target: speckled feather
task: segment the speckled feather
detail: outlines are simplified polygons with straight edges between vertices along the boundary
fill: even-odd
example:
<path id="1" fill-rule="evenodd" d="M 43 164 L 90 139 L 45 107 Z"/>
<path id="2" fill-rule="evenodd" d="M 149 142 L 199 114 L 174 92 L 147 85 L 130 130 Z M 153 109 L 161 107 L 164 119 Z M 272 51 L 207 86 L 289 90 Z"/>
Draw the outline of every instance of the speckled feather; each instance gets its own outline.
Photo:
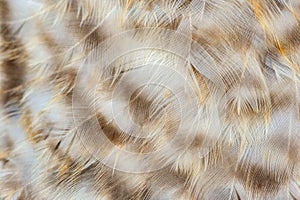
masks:
<path id="1" fill-rule="evenodd" d="M 200 199 L 300 199 L 300 154 L 299 91 L 300 41 L 300 1 L 294 0 L 0 0 L 0 199 L 104 199 Z M 138 159 L 119 153 L 123 150 L 143 155 L 154 151 L 158 153 Z M 174 76 L 161 68 L 139 68 L 145 65 L 161 65 L 175 71 L 181 76 Z M 180 105 L 176 101 L 177 94 L 185 100 L 186 105 L 182 115 L 178 114 Z M 156 84 L 142 88 L 137 85 L 150 76 Z M 138 49 L 129 53 L 124 51 L 141 44 L 150 48 Z M 137 127 L 132 127 L 123 108 L 128 108 L 128 112 Z M 98 134 L 99 126 L 109 143 Z M 115 102 L 114 113 L 107 109 Z M 182 52 L 183 58 L 171 52 Z M 194 96 L 195 103 L 191 103 L 190 96 Z M 180 134 L 175 133 L 180 125 Z M 186 90 L 185 83 L 192 89 Z M 124 98 L 132 91 L 129 99 Z M 159 84 L 166 86 L 162 89 Z"/>

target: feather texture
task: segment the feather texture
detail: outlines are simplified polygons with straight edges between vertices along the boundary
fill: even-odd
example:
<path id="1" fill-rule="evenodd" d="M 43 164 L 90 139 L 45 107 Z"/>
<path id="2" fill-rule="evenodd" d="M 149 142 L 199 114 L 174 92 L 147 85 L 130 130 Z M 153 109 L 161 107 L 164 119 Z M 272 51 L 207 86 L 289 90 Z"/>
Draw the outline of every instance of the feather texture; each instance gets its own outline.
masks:
<path id="1" fill-rule="evenodd" d="M 0 0 L 0 176 L 0 199 L 192 199 L 300 199 L 300 144 L 299 102 L 300 28 L 300 2 L 295 0 L 44 0 Z"/>

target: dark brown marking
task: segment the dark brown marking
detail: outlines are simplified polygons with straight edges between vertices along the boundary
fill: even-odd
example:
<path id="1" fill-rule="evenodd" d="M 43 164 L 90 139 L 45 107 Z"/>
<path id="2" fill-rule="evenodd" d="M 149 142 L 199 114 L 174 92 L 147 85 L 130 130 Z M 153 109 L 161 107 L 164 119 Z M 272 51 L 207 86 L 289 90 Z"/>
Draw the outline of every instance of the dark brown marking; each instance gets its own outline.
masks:
<path id="1" fill-rule="evenodd" d="M 26 73 L 26 69 L 28 57 L 23 46 L 21 42 L 17 37 L 18 30 L 14 34 L 7 22 L 10 20 L 10 9 L 8 3 L 4 0 L 0 0 L 0 19 L 1 17 L 0 26 L 0 34 L 2 38 L 2 44 L 0 50 L 2 54 L 7 56 L 2 60 L 2 64 L 1 68 L 5 76 L 2 85 L 2 89 L 3 93 L 2 102 L 5 106 L 9 101 L 17 102 L 22 98 L 23 92 L 22 84 L 24 83 L 24 77 Z"/>
<path id="2" fill-rule="evenodd" d="M 277 172 L 275 172 L 254 164 L 252 164 L 248 163 L 243 165 L 241 164 L 238 165 L 237 173 L 237 177 L 244 185 L 244 186 L 254 194 L 261 194 L 263 195 L 268 194 L 272 195 L 271 194 L 275 195 L 280 189 L 283 185 L 287 183 L 288 179 L 288 175 L 286 171 L 283 172 L 278 174 L 274 174 Z"/>

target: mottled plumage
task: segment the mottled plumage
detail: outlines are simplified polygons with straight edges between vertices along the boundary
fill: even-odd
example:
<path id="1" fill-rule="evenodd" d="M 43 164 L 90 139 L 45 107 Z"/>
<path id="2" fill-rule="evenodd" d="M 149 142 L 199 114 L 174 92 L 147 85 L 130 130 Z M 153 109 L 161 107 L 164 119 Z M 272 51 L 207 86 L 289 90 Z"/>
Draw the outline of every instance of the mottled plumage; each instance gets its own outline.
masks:
<path id="1" fill-rule="evenodd" d="M 0 199 L 101 199 L 105 200 L 144 199 L 209 199 L 300 199 L 300 126 L 299 119 L 300 15 L 300 1 L 296 0 L 0 0 Z"/>

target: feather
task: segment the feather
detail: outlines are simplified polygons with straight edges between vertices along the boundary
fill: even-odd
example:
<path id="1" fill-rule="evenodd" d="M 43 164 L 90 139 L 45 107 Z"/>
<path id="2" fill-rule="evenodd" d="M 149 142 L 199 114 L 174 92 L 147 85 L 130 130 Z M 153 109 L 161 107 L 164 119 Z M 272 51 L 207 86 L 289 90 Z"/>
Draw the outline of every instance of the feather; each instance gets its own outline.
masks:
<path id="1" fill-rule="evenodd" d="M 300 2 L 295 0 L 97 0 L 0 0 L 0 199 L 238 199 L 300 199 L 299 134 L 299 95 L 300 35 L 299 22 Z"/>

